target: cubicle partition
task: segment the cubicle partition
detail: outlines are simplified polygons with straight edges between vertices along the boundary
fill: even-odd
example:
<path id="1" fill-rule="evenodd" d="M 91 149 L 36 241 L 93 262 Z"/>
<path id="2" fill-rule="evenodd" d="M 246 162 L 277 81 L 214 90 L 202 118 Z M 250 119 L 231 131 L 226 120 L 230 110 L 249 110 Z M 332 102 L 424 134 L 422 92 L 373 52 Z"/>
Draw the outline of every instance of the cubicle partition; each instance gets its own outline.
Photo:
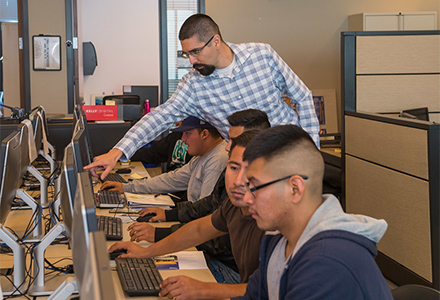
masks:
<path id="1" fill-rule="evenodd" d="M 347 212 L 364 214 L 377 218 L 384 218 L 389 224 L 387 232 L 382 240 L 378 244 L 379 254 L 377 258 L 378 264 L 385 276 L 399 285 L 413 283 L 422 284 L 440 289 L 440 126 L 439 122 L 440 114 L 440 31 L 413 31 L 409 32 L 342 32 L 342 106 L 343 110 L 342 129 L 342 201 Z M 399 111 L 418 107 L 429 107 L 431 122 L 395 117 Z"/>

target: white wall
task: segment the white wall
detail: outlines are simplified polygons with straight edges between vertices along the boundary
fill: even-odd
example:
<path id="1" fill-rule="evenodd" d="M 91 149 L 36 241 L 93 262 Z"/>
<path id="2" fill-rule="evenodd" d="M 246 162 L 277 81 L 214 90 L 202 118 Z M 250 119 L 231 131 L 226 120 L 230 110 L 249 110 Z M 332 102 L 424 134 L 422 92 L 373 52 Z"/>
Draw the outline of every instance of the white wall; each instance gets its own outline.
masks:
<path id="1" fill-rule="evenodd" d="M 18 23 L 1 23 L 2 30 L 3 72 L 3 78 L 4 104 L 13 107 L 20 107 L 20 81 L 19 62 L 18 37 Z M 3 109 L 4 116 L 10 116 L 11 114 L 10 109 Z"/>
<path id="2" fill-rule="evenodd" d="M 81 14 L 81 38 L 84 43 L 90 41 L 94 44 L 97 54 L 98 65 L 93 75 L 84 76 L 83 92 L 85 103 L 89 103 L 91 94 L 113 93 L 122 94 L 122 85 L 159 85 L 160 79 L 159 34 L 159 9 L 157 0 L 132 0 L 120 1 L 98 0 L 88 1 L 81 1 L 81 6 L 78 10 Z"/>

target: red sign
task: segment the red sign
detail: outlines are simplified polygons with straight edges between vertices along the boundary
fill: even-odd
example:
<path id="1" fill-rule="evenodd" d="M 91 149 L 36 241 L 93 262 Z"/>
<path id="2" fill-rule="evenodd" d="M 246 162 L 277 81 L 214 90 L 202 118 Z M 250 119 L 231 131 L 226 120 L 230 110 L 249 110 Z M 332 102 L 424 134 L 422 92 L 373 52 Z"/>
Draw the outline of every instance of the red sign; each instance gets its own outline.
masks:
<path id="1" fill-rule="evenodd" d="M 116 105 L 83 105 L 82 107 L 86 115 L 88 121 L 114 120 L 118 120 L 118 109 Z"/>

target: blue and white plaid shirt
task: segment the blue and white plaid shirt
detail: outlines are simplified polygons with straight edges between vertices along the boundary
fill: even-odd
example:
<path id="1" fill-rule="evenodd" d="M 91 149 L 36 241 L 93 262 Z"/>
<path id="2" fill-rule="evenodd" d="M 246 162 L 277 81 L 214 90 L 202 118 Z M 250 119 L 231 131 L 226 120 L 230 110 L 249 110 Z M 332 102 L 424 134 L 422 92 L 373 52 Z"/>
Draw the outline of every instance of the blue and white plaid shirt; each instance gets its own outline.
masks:
<path id="1" fill-rule="evenodd" d="M 300 126 L 311 135 L 317 146 L 319 146 L 319 124 L 315 110 L 311 92 L 301 80 L 272 48 L 270 45 L 257 43 L 235 44 L 227 43 L 234 53 L 237 64 L 232 73 L 232 78 L 219 75 L 217 71 L 208 76 L 203 76 L 193 69 L 183 77 L 175 91 L 168 101 L 143 117 L 136 125 L 131 128 L 115 147 L 125 153 L 120 159 L 127 159 L 133 155 L 135 151 L 158 136 L 177 122 L 189 116 L 195 116 L 210 123 L 218 129 L 222 136 L 226 138 L 229 127 L 227 117 L 235 112 L 251 108 L 266 112 L 272 125 L 293 124 Z M 281 91 L 295 102 L 298 114 L 281 99 Z"/>

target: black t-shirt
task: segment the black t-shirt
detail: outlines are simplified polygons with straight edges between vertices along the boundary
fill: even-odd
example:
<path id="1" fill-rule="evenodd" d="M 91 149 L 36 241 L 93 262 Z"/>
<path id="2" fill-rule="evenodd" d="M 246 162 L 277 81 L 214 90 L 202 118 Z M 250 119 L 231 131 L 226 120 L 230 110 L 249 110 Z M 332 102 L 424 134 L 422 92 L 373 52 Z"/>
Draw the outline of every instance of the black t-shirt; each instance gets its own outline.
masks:
<path id="1" fill-rule="evenodd" d="M 259 266 L 259 252 L 261 240 L 265 232 L 258 228 L 255 220 L 250 215 L 244 216 L 240 208 L 234 206 L 228 198 L 222 204 L 212 215 L 211 221 L 214 227 L 218 230 L 229 233 L 231 242 L 232 252 L 240 273 L 241 283 L 245 283 L 248 282 L 250 276 Z"/>

